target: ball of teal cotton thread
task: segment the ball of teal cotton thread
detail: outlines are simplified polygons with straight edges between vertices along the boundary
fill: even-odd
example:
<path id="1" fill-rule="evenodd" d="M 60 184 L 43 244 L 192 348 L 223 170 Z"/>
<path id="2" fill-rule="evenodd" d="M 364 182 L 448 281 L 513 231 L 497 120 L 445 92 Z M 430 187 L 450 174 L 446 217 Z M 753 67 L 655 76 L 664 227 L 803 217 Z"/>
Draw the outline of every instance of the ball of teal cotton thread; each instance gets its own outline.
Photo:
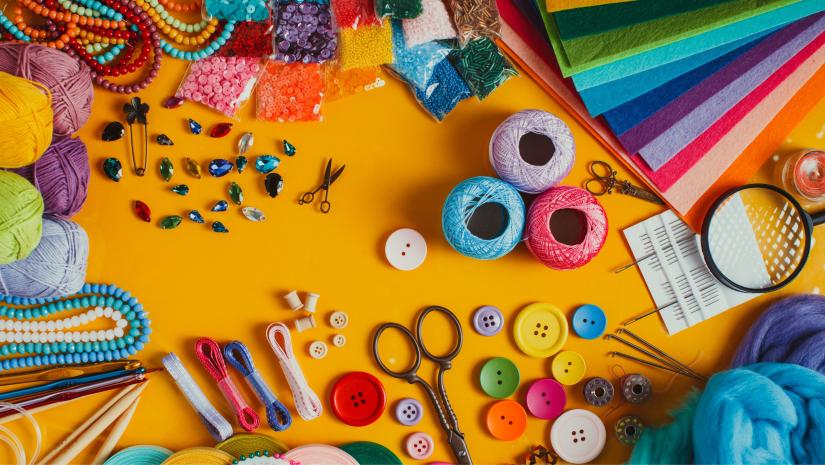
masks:
<path id="1" fill-rule="evenodd" d="M 161 465 L 168 457 L 172 455 L 172 451 L 162 447 L 150 445 L 138 445 L 125 448 L 108 458 L 103 465 Z"/>
<path id="2" fill-rule="evenodd" d="M 525 221 L 525 205 L 518 191 L 508 183 L 492 177 L 474 177 L 464 181 L 454 188 L 447 198 L 442 213 L 442 226 L 446 239 L 455 250 L 464 255 L 474 258 L 488 260 L 500 258 L 513 250 L 522 238 Z M 499 234 L 491 238 L 482 238 L 473 233 L 469 227 L 469 222 L 478 209 L 488 204 L 499 204 L 507 214 L 506 222 Z"/>

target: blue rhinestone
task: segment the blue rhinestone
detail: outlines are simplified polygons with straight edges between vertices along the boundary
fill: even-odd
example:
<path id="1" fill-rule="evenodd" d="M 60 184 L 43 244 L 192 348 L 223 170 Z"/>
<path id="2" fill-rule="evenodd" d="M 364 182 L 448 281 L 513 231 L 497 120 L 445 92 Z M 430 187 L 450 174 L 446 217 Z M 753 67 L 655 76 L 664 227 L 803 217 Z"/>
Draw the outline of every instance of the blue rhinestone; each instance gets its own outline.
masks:
<path id="1" fill-rule="evenodd" d="M 217 233 L 228 233 L 229 231 L 221 222 L 217 221 L 216 221 L 212 223 L 212 230 Z"/>
<path id="2" fill-rule="evenodd" d="M 221 177 L 227 174 L 232 170 L 233 166 L 232 162 L 228 160 L 224 159 L 213 159 L 208 166 L 209 173 L 215 177 Z"/>
<path id="3" fill-rule="evenodd" d="M 222 200 L 218 202 L 212 207 L 211 211 L 216 212 L 223 212 L 227 210 L 228 208 L 228 204 L 226 201 Z"/>
<path id="4" fill-rule="evenodd" d="M 186 196 L 189 192 L 189 187 L 185 184 L 182 184 L 174 186 L 171 188 L 172 192 L 173 192 L 182 196 Z"/>
<path id="5" fill-rule="evenodd" d="M 242 155 L 236 157 L 236 165 L 238 173 L 242 173 L 247 165 L 248 163 L 248 158 Z"/>
<path id="6" fill-rule="evenodd" d="M 192 134 L 198 135 L 201 134 L 202 130 L 202 126 L 197 122 L 190 118 L 188 121 L 189 128 Z"/>
<path id="7" fill-rule="evenodd" d="M 205 221 L 201 213 L 196 210 L 193 210 L 188 213 L 188 218 L 192 221 L 198 223 L 203 224 Z"/>
<path id="8" fill-rule="evenodd" d="M 280 162 L 280 158 L 270 155 L 264 155 L 256 157 L 255 167 L 258 172 L 262 174 L 267 174 L 277 168 Z"/>

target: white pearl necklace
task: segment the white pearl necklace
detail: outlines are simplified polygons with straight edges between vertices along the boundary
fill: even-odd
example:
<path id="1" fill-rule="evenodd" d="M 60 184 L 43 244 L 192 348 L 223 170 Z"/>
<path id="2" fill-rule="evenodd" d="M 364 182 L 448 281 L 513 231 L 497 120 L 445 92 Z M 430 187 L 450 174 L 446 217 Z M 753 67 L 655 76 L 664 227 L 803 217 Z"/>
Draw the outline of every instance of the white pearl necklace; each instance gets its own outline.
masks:
<path id="1" fill-rule="evenodd" d="M 124 329 L 128 324 L 121 312 L 110 307 L 102 307 L 98 306 L 81 314 L 56 320 L 42 321 L 21 321 L 9 319 L 0 319 L 0 343 L 12 342 L 17 343 L 90 342 L 110 341 L 124 336 Z M 91 323 L 101 318 L 111 320 L 114 327 L 109 329 L 78 331 L 67 331 L 67 330 Z"/>

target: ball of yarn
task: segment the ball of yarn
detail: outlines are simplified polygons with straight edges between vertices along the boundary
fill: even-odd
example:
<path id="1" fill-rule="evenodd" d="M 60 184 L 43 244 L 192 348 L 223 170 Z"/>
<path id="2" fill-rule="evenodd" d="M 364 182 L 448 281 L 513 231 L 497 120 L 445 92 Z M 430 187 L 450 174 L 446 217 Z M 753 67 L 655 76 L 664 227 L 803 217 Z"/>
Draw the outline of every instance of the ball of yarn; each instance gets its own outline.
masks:
<path id="1" fill-rule="evenodd" d="M 467 256 L 480 259 L 495 259 L 503 256 L 512 251 L 521 239 L 525 217 L 525 205 L 517 190 L 507 183 L 495 178 L 487 177 L 474 177 L 464 181 L 454 188 L 447 198 L 442 213 L 442 226 L 446 239 L 455 250 Z"/>
<path id="2" fill-rule="evenodd" d="M 89 249 L 89 239 L 82 227 L 72 221 L 49 216 L 43 216 L 43 234 L 39 244 L 27 258 L 7 265 L 0 266 L 0 294 L 33 298 L 47 298 L 67 295 L 79 292 L 85 281 Z"/>
<path id="3" fill-rule="evenodd" d="M 79 138 L 63 138 L 55 141 L 34 164 L 13 170 L 30 181 L 42 193 L 45 213 L 65 217 L 71 217 L 80 210 L 86 200 L 90 173 L 89 160 L 86 146 Z"/>
<path id="4" fill-rule="evenodd" d="M 61 136 L 70 135 L 76 132 L 83 126 L 90 116 L 93 98 L 93 86 L 90 68 L 82 62 L 57 49 L 35 44 L 9 43 L 0 45 L 0 72 L 4 72 L 38 82 L 46 86 L 51 91 L 55 135 Z"/>
<path id="5" fill-rule="evenodd" d="M 16 168 L 31 164 L 37 160 L 51 143 L 53 127 L 53 116 L 50 93 L 42 84 L 0 72 L 0 128 L 0 168 Z"/>
<path id="6" fill-rule="evenodd" d="M 552 114 L 538 110 L 524 110 L 512 115 L 499 125 L 491 137 L 489 152 L 490 161 L 498 176 L 523 192 L 537 194 L 557 185 L 569 174 L 575 159 L 575 146 L 572 134 L 566 123 Z"/>
<path id="7" fill-rule="evenodd" d="M 825 374 L 825 297 L 811 294 L 804 294 L 785 298 L 776 302 L 764 312 L 750 329 L 740 346 L 732 363 L 733 368 L 758 362 L 781 362 L 798 364 Z"/>
<path id="8" fill-rule="evenodd" d="M 0 170 L 0 225 L 0 265 L 10 263 L 28 256 L 37 245 L 41 238 L 42 229 L 43 201 L 42 196 L 33 185 L 24 178 L 14 173 Z"/>
<path id="9" fill-rule="evenodd" d="M 593 195 L 581 188 L 566 186 L 561 186 L 550 189 L 536 198 L 529 210 L 525 234 L 528 248 L 542 263 L 553 269 L 566 270 L 581 267 L 595 257 L 601 249 L 606 239 L 608 223 L 606 214 L 603 208 Z"/>

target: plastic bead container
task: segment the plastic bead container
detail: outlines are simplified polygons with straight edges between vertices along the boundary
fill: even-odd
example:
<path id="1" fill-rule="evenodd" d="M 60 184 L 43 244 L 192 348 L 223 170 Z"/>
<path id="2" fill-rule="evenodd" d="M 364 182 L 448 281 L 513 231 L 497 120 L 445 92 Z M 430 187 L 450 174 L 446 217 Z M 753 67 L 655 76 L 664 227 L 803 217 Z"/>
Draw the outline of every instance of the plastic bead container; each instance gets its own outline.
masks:
<path id="1" fill-rule="evenodd" d="M 394 62 L 391 68 L 395 73 L 418 89 L 425 89 L 437 65 L 449 55 L 452 49 L 443 43 L 434 41 L 411 47 L 406 46 L 402 27 L 399 21 L 393 21 L 393 40 Z"/>
<path id="2" fill-rule="evenodd" d="M 494 90 L 510 78 L 519 75 L 493 41 L 486 36 L 472 41 L 451 56 L 454 61 L 455 67 L 475 95 L 481 100 L 485 98 Z"/>
<path id="3" fill-rule="evenodd" d="M 416 89 L 415 94 L 418 101 L 434 118 L 440 121 L 461 101 L 472 96 L 472 92 L 447 58 L 437 64 L 429 81 L 423 89 Z"/>
<path id="4" fill-rule="evenodd" d="M 359 93 L 383 87 L 386 83 L 383 72 L 380 67 L 357 68 L 348 70 L 342 70 L 337 65 L 331 64 L 325 64 L 323 68 L 324 82 L 325 83 L 324 98 L 327 102 L 339 99 Z"/>
<path id="5" fill-rule="evenodd" d="M 361 68 L 393 63 L 392 31 L 391 24 L 387 21 L 381 26 L 367 25 L 354 29 L 347 28 L 340 30 L 340 38 L 339 63 L 342 69 Z"/>
<path id="6" fill-rule="evenodd" d="M 405 43 L 410 47 L 422 44 L 436 40 L 444 40 L 456 38 L 457 33 L 446 7 L 442 0 L 422 0 L 423 12 L 416 18 L 402 20 Z"/>
<path id="7" fill-rule="evenodd" d="M 192 101 L 201 103 L 228 116 L 235 116 L 238 111 L 251 96 L 261 69 L 261 62 L 260 58 L 242 57 L 210 57 L 191 63 L 184 79 L 176 92 L 176 96 Z"/>
<path id="8" fill-rule="evenodd" d="M 321 65 L 297 63 L 286 64 L 274 61 L 266 62 L 257 87 L 257 118 L 262 120 L 286 122 L 299 121 L 321 121 L 321 107 L 324 89 L 324 80 L 321 74 Z"/>

